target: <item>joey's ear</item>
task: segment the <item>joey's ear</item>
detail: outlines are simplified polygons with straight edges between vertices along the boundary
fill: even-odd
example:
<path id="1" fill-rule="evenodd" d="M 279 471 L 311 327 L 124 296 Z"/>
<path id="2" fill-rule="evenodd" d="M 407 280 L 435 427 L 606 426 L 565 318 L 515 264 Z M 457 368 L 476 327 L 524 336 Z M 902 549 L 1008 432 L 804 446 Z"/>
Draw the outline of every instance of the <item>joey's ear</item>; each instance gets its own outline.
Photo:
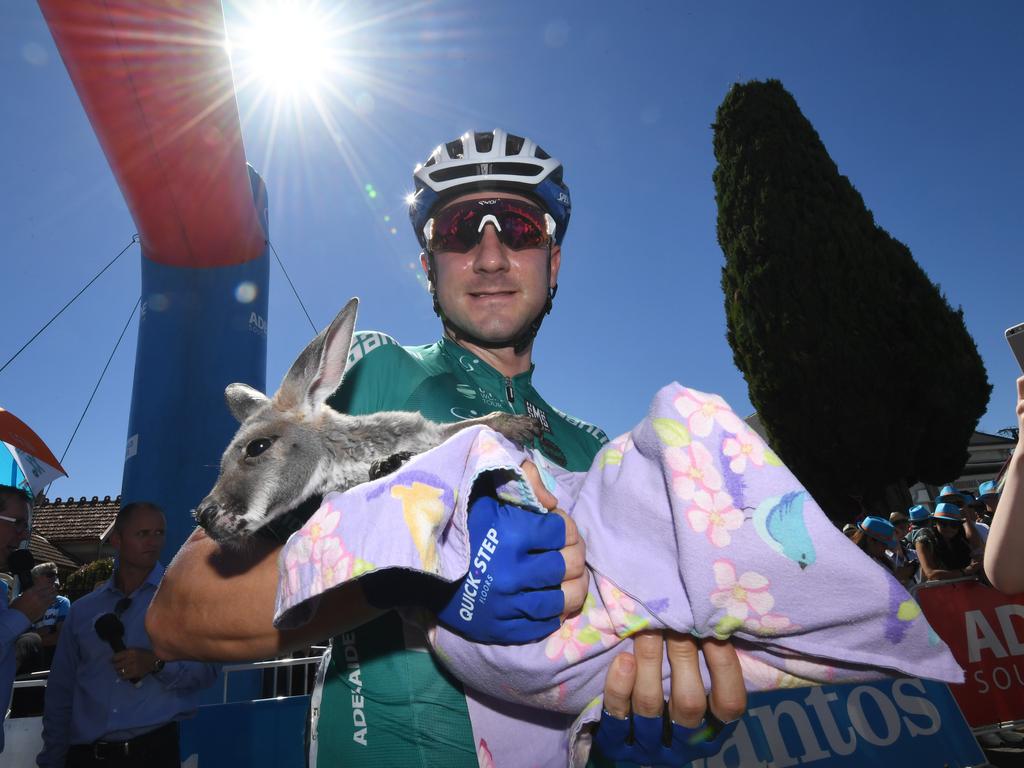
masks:
<path id="1" fill-rule="evenodd" d="M 268 402 L 268 398 L 261 392 L 244 383 L 232 383 L 225 390 L 225 397 L 229 410 L 239 423 L 243 423 L 260 405 Z"/>
<path id="2" fill-rule="evenodd" d="M 319 333 L 294 362 L 275 396 L 281 406 L 288 409 L 305 406 L 315 409 L 325 402 L 341 383 L 348 359 L 357 314 L 358 298 L 353 298 L 343 308 L 329 326 Z"/>

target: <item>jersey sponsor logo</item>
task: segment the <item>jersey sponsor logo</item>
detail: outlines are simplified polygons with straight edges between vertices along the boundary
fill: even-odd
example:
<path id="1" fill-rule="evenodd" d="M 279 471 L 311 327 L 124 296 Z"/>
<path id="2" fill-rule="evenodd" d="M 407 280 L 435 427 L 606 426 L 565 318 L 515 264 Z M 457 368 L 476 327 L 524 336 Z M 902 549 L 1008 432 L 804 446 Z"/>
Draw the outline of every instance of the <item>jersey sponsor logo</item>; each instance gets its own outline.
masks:
<path id="1" fill-rule="evenodd" d="M 547 414 L 539 407 L 530 401 L 528 400 L 524 400 L 525 404 L 526 415 L 536 418 L 541 424 L 545 432 L 551 432 L 550 426 L 547 418 Z"/>
<path id="2" fill-rule="evenodd" d="M 479 417 L 481 415 L 475 410 L 455 407 L 455 408 L 450 409 L 450 413 L 458 420 L 466 420 Z"/>
<path id="3" fill-rule="evenodd" d="M 356 646 L 355 633 L 342 633 L 343 654 L 348 671 L 347 682 L 351 692 L 351 699 L 353 734 L 353 741 L 363 746 L 368 746 L 368 726 L 364 709 L 365 705 L 365 700 L 362 694 L 361 671 L 358 653 Z"/>
<path id="4" fill-rule="evenodd" d="M 557 409 L 553 410 L 567 423 L 595 437 L 603 443 L 608 442 L 608 438 L 605 432 L 599 428 L 567 414 Z"/>
<path id="5" fill-rule="evenodd" d="M 475 369 L 472 363 L 477 363 L 480 361 L 474 358 L 470 358 L 466 355 L 459 355 L 458 361 L 461 367 L 468 372 L 473 372 Z"/>
<path id="6" fill-rule="evenodd" d="M 346 370 L 367 354 L 376 348 L 388 345 L 397 345 L 398 343 L 395 339 L 386 334 L 375 332 L 368 332 L 364 331 L 355 333 L 353 339 L 351 346 Z"/>
<path id="7" fill-rule="evenodd" d="M 473 387 L 463 384 L 456 385 L 456 390 L 459 394 L 467 399 L 476 399 L 477 395 L 477 390 Z"/>

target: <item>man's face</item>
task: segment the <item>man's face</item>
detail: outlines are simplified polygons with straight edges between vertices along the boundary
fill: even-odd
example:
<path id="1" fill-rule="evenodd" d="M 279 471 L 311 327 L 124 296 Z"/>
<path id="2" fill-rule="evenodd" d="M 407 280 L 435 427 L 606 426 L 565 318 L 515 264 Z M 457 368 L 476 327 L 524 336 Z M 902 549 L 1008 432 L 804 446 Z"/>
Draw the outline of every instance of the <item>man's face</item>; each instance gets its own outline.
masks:
<path id="1" fill-rule="evenodd" d="M 894 524 L 897 538 L 902 538 L 906 536 L 910 529 L 910 524 L 909 520 L 897 520 Z"/>
<path id="2" fill-rule="evenodd" d="M 156 564 L 166 536 L 166 524 L 164 516 L 159 510 L 147 507 L 135 510 L 120 531 L 115 531 L 111 538 L 111 542 L 118 551 L 120 562 L 124 565 L 150 570 Z"/>
<path id="3" fill-rule="evenodd" d="M 492 223 L 486 223 L 479 243 L 466 253 L 438 252 L 434 253 L 436 295 L 445 315 L 454 324 L 484 341 L 499 342 L 517 337 L 545 308 L 550 287 L 556 286 L 560 259 L 560 247 L 552 245 L 550 277 L 548 267 L 548 249 L 544 247 L 515 251 L 502 244 Z M 466 200 L 506 198 L 532 202 L 527 198 L 516 194 L 476 192 L 455 198 L 445 206 Z M 427 264 L 425 257 L 422 262 L 425 271 Z"/>
<path id="4" fill-rule="evenodd" d="M 15 518 L 18 522 L 13 523 L 0 518 L 0 567 L 6 568 L 8 558 L 12 552 L 19 548 L 20 544 L 29 537 L 28 523 L 29 517 L 29 508 L 27 500 L 19 494 L 15 493 L 0 493 L 0 503 L 4 504 L 0 511 L 0 515 L 6 518 Z"/>

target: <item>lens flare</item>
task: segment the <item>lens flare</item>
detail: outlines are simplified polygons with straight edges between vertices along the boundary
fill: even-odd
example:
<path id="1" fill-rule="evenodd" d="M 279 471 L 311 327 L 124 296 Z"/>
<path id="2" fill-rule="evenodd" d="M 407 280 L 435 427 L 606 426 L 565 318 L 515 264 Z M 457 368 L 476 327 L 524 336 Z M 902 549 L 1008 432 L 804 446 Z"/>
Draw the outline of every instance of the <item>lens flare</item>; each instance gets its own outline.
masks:
<path id="1" fill-rule="evenodd" d="M 236 301 L 243 304 L 248 304 L 255 300 L 258 294 L 258 289 L 255 283 L 248 281 L 242 281 L 236 288 L 234 293 Z"/>

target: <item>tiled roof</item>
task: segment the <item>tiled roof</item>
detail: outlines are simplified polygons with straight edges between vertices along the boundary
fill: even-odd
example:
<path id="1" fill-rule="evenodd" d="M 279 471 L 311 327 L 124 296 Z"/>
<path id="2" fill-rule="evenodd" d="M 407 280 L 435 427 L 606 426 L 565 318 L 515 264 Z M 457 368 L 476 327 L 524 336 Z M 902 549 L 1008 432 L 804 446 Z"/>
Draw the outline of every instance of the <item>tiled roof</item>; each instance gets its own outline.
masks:
<path id="1" fill-rule="evenodd" d="M 85 540 L 98 541 L 111 525 L 120 507 L 120 495 L 113 499 L 106 495 L 102 500 L 95 496 L 91 500 L 81 497 L 77 499 L 70 497 L 64 500 L 59 497 L 53 501 L 45 500 L 33 508 L 33 530 L 55 544 L 75 540 Z"/>
<path id="2" fill-rule="evenodd" d="M 81 565 L 64 552 L 34 531 L 31 536 L 29 547 L 37 563 L 53 562 L 57 564 L 59 569 L 68 570 L 75 570 Z"/>

